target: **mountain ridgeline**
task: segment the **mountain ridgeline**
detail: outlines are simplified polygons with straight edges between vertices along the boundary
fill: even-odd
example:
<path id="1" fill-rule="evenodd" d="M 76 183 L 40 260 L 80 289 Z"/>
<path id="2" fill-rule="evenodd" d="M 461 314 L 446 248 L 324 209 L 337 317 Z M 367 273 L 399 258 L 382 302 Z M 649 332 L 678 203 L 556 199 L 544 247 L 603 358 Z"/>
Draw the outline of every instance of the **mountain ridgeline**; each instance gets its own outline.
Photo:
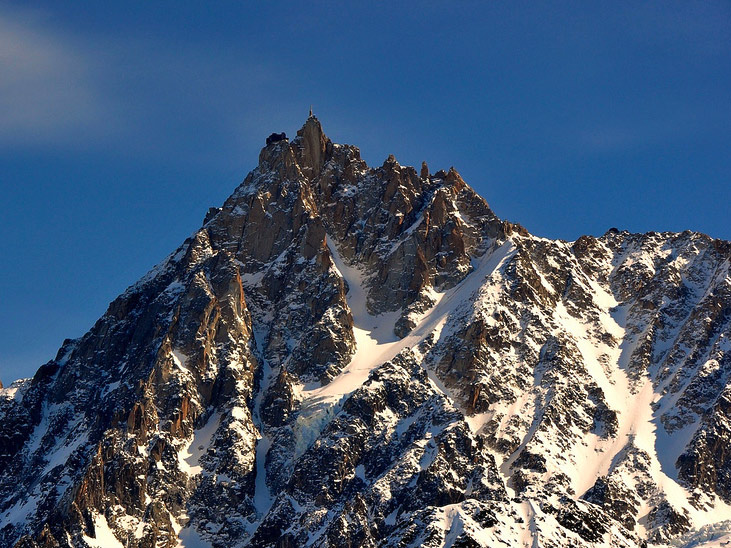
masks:
<path id="1" fill-rule="evenodd" d="M 368 167 L 355 146 L 334 144 L 311 115 L 293 140 L 272 134 L 254 169 L 221 207 L 209 210 L 202 227 L 154 269 L 119 296 L 85 336 L 64 343 L 57 356 L 32 377 L 0 390 L 0 546 L 21 548 L 90 547 L 446 547 L 702 546 L 731 532 L 731 244 L 694 232 L 632 234 L 615 230 L 569 242 L 535 237 L 519 225 L 500 220 L 454 169 L 433 173 L 400 165 L 392 155 L 379 168 Z"/>

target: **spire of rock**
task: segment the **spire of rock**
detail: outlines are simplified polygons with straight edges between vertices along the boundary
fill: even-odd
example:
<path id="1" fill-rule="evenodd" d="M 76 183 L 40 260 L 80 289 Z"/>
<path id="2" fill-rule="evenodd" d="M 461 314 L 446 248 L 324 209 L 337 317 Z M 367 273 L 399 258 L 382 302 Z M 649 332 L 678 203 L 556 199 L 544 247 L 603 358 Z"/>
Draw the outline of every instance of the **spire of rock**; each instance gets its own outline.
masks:
<path id="1" fill-rule="evenodd" d="M 421 179 L 427 179 L 429 176 L 429 169 L 426 161 L 423 161 L 422 163 L 420 175 Z"/>
<path id="2" fill-rule="evenodd" d="M 388 166 L 394 166 L 398 167 L 400 165 L 399 164 L 397 160 L 393 154 L 389 154 L 383 165 L 384 168 Z"/>
<path id="3" fill-rule="evenodd" d="M 318 119 L 314 116 L 310 109 L 310 115 L 303 126 L 297 133 L 299 149 L 296 152 L 299 165 L 305 175 L 312 177 L 316 176 L 320 171 L 332 152 L 332 143 L 324 133 L 321 125 Z"/>

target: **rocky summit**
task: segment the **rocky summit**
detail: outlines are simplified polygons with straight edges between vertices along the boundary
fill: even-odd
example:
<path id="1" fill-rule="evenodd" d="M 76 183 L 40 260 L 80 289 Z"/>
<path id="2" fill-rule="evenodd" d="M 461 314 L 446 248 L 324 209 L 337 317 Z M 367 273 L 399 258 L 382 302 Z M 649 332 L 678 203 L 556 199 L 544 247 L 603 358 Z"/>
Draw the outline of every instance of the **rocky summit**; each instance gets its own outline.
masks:
<path id="1" fill-rule="evenodd" d="M 115 301 L 85 336 L 69 341 L 32 377 L 0 389 L 0 547 L 113 547 L 549 547 L 721 546 L 731 539 L 731 244 L 694 232 L 633 234 L 613 229 L 600 237 L 584 236 L 572 242 L 544 239 L 498 217 L 457 172 L 401 166 L 392 155 L 380 167 L 368 167 L 355 146 L 334 144 L 311 115 L 291 141 L 282 132 L 270 136 L 255 168 L 220 208 L 209 209 L 202 228 Z"/>

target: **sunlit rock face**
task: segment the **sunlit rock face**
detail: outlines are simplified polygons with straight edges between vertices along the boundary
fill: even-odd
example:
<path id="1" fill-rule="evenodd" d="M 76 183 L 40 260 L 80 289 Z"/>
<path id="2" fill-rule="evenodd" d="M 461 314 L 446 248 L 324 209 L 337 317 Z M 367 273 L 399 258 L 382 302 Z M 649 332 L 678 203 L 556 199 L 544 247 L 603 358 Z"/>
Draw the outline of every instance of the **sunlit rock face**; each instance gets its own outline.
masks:
<path id="1" fill-rule="evenodd" d="M 58 354 L 31 378 L 0 389 L 0 547 L 210 547 L 605 546 L 700 546 L 714 535 L 723 541 L 731 514 L 731 279 L 731 244 L 693 232 L 633 234 L 616 230 L 567 242 L 534 237 L 519 225 L 500 220 L 454 169 L 435 172 L 400 165 L 392 155 L 377 169 L 365 165 L 356 146 L 332 144 L 313 115 L 291 141 L 283 134 L 271 134 L 255 168 L 220 208 L 210 209 L 200 230 L 115 301 L 85 336 L 65 342 Z"/>

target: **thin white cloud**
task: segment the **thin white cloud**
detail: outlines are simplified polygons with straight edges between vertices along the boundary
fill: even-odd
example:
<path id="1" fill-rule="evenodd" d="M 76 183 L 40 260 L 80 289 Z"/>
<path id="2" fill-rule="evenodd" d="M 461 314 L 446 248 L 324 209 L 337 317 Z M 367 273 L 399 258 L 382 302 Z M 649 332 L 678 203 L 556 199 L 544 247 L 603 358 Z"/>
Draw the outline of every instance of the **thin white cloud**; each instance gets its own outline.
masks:
<path id="1" fill-rule="evenodd" d="M 100 132 L 106 108 L 89 75 L 89 60 L 69 41 L 45 28 L 38 14 L 0 12 L 0 113 L 0 146 L 5 147 L 31 145 L 62 144 L 77 140 L 80 136 L 93 137 Z"/>
<path id="2" fill-rule="evenodd" d="M 641 113 L 635 108 L 616 114 L 613 118 L 597 119 L 585 122 L 582 127 L 576 127 L 565 132 L 565 145 L 589 153 L 612 153 L 641 150 L 648 147 L 654 148 L 679 143 L 697 143 L 700 139 L 709 138 L 724 132 L 731 120 L 730 112 L 720 104 L 709 101 L 704 104 L 692 104 L 679 107 L 669 104 L 657 106 L 653 111 L 649 106 L 647 112 Z"/>
<path id="3" fill-rule="evenodd" d="M 284 120 L 295 103 L 287 94 L 293 83 L 293 71 L 284 66 L 267 64 L 236 48 L 219 50 L 216 44 L 171 45 L 140 36 L 115 34 L 73 33 L 61 27 L 47 14 L 22 10 L 9 11 L 0 4 L 0 149 L 35 148 L 117 150 L 121 153 L 155 157 L 180 147 L 197 150 L 195 157 L 205 154 L 198 143 L 215 135 L 221 146 L 230 142 L 232 149 L 239 148 L 260 125 L 264 112 Z M 298 105 L 304 120 L 307 105 Z"/>
<path id="4" fill-rule="evenodd" d="M 627 150 L 636 150 L 641 147 L 662 145 L 680 138 L 686 137 L 689 126 L 689 119 L 679 117 L 671 120 L 636 120 L 610 121 L 581 131 L 579 140 L 581 145 L 595 152 L 619 152 Z"/>

